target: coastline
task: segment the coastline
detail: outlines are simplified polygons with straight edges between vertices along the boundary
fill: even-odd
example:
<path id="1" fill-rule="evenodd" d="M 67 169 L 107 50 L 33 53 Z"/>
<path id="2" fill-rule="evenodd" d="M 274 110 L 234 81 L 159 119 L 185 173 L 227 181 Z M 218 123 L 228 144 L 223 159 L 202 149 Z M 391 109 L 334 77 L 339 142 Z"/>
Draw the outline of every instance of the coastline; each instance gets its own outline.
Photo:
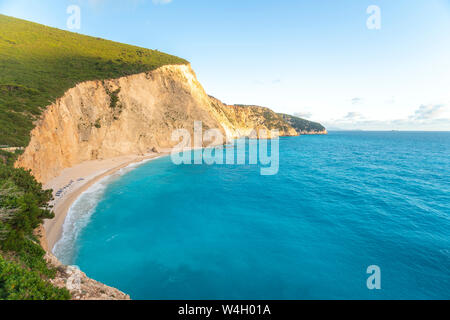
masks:
<path id="1" fill-rule="evenodd" d="M 55 200 L 51 202 L 55 218 L 46 220 L 43 225 L 45 231 L 41 241 L 48 252 L 52 252 L 55 244 L 62 238 L 63 226 L 69 210 L 78 197 L 79 197 L 92 186 L 103 178 L 107 177 L 128 166 L 148 160 L 154 160 L 169 154 L 169 152 L 161 152 L 159 153 L 152 153 L 141 155 L 131 155 L 118 157 L 105 160 L 96 160 L 88 161 L 64 170 L 60 175 L 52 179 L 44 185 L 44 189 L 53 189 L 53 195 Z M 64 190 L 58 198 L 56 195 L 58 190 Z"/>
<path id="2" fill-rule="evenodd" d="M 38 234 L 41 240 L 41 245 L 47 252 L 52 253 L 56 243 L 62 238 L 63 232 L 63 226 L 70 208 L 79 197 L 91 187 L 102 179 L 107 177 L 128 166 L 148 160 L 155 160 L 170 155 L 173 150 L 170 148 L 166 148 L 159 151 L 145 154 L 134 154 L 102 160 L 95 160 L 87 161 L 64 170 L 60 174 L 43 185 L 43 190 L 52 189 L 54 200 L 49 204 L 53 206 L 54 218 L 45 220 Z M 60 197 L 56 197 L 57 191 L 63 189 L 65 190 Z M 203 147 L 191 147 L 187 150 L 191 150 L 203 149 Z"/>
<path id="3" fill-rule="evenodd" d="M 64 169 L 58 176 L 51 179 L 43 185 L 43 190 L 52 189 L 54 199 L 50 204 L 55 215 L 53 219 L 46 219 L 43 224 L 39 229 L 37 234 L 41 240 L 41 245 L 47 252 L 52 253 L 56 243 L 62 238 L 63 232 L 63 228 L 68 212 L 76 200 L 85 192 L 96 183 L 105 178 L 114 174 L 120 170 L 134 164 L 149 160 L 155 160 L 162 157 L 170 155 L 173 149 L 167 148 L 159 151 L 145 154 L 133 154 L 101 160 L 95 160 L 87 161 L 69 168 Z M 204 149 L 204 147 L 192 147 L 188 150 Z M 64 190 L 59 197 L 57 194 L 59 190 Z"/>

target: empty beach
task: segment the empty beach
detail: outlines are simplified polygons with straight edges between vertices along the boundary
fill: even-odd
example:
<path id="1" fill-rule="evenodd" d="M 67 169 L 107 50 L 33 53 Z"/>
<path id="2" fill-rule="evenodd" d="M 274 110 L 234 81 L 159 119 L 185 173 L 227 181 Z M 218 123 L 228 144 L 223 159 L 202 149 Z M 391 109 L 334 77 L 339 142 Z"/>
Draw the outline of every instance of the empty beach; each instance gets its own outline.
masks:
<path id="1" fill-rule="evenodd" d="M 44 225 L 46 242 L 48 250 L 51 251 L 58 240 L 61 238 L 63 225 L 69 209 L 77 198 L 90 187 L 102 179 L 132 164 L 151 159 L 156 159 L 169 153 L 165 152 L 163 153 L 151 153 L 143 155 L 131 155 L 103 160 L 96 160 L 88 161 L 64 170 L 61 174 L 44 185 L 44 189 L 53 189 L 53 193 L 54 199 L 51 204 L 55 215 L 53 219 L 45 221 Z"/>

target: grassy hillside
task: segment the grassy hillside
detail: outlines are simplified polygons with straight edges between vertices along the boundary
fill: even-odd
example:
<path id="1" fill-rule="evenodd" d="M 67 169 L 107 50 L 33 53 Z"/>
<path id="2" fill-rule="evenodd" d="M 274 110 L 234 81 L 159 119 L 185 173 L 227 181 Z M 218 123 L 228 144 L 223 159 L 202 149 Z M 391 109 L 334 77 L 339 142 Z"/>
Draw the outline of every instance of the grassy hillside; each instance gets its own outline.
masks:
<path id="1" fill-rule="evenodd" d="M 29 134 L 33 126 L 32 122 L 38 118 L 44 107 L 52 103 L 57 98 L 62 96 L 64 92 L 78 83 L 89 80 L 115 78 L 152 70 L 167 64 L 184 64 L 188 62 L 180 58 L 156 51 L 77 34 L 2 15 L 0 15 L 0 145 L 6 145 L 15 147 L 28 145 L 29 139 Z"/>
<path id="2" fill-rule="evenodd" d="M 14 153 L 6 152 L 2 147 L 24 147 L 28 144 L 34 120 L 38 119 L 45 107 L 63 95 L 65 91 L 84 81 L 114 78 L 153 70 L 166 64 L 187 64 L 185 60 L 160 52 L 81 35 L 60 30 L 6 16 L 0 14 L 0 299 L 69 299 L 69 291 L 53 287 L 48 280 L 54 276 L 55 270 L 49 268 L 44 258 L 45 253 L 34 234 L 34 230 L 46 219 L 52 218 L 53 214 L 48 204 L 52 197 L 51 191 L 43 191 L 42 187 L 28 171 L 13 168 L 14 161 L 22 151 L 18 150 Z"/>
<path id="3" fill-rule="evenodd" d="M 295 129 L 300 133 L 305 132 L 321 132 L 325 130 L 327 129 L 319 123 L 309 121 L 304 119 L 289 115 L 285 114 L 279 114 L 281 117 Z"/>

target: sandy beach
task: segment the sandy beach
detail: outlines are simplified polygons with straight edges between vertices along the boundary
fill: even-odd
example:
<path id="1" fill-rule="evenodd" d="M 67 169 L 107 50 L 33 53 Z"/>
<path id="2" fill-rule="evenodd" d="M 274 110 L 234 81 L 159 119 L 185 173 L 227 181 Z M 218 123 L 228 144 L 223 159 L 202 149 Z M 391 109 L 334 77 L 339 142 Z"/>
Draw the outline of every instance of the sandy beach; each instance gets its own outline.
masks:
<path id="1" fill-rule="evenodd" d="M 53 189 L 53 195 L 55 199 L 52 203 L 55 216 L 53 219 L 44 221 L 45 236 L 47 243 L 47 247 L 51 252 L 55 244 L 62 237 L 62 228 L 69 209 L 77 198 L 84 192 L 94 184 L 105 177 L 113 174 L 119 170 L 128 166 L 131 164 L 140 162 L 151 159 L 156 159 L 168 154 L 170 152 L 163 152 L 161 153 L 151 153 L 143 155 L 130 155 L 104 160 L 98 160 L 88 161 L 64 170 L 61 174 L 44 185 L 44 189 Z"/>

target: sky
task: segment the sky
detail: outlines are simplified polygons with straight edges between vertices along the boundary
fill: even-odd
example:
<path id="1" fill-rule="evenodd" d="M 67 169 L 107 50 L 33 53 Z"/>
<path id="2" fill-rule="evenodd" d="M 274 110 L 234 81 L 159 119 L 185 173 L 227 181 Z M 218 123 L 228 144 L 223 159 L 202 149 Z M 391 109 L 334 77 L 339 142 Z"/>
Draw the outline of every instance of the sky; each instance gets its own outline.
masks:
<path id="1" fill-rule="evenodd" d="M 80 28 L 71 31 L 158 50 L 182 57 L 190 61 L 200 81 L 208 93 L 228 104 L 255 104 L 269 107 L 276 111 L 296 115 L 325 124 L 329 129 L 386 130 L 450 130 L 450 0 L 192 0 L 0 0 L 0 13 L 44 24 L 69 31 L 67 7 L 77 5 L 80 9 Z"/>

